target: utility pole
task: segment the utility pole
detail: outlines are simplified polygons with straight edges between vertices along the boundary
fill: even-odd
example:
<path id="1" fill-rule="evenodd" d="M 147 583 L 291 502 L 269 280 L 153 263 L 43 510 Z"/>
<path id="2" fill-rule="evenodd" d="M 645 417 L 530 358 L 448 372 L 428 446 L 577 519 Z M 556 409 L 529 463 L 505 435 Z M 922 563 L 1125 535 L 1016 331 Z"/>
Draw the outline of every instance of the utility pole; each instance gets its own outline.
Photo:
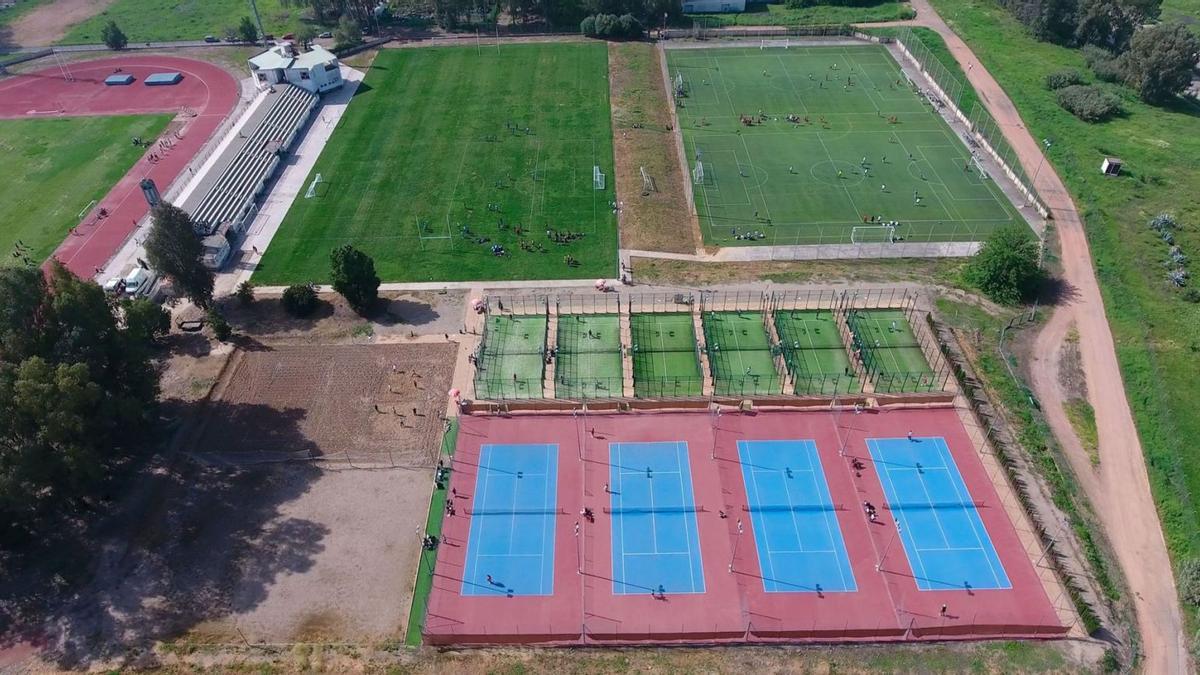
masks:
<path id="1" fill-rule="evenodd" d="M 257 7 L 256 0 L 249 0 L 260 36 L 266 44 L 266 34 L 262 24 L 261 18 Z"/>

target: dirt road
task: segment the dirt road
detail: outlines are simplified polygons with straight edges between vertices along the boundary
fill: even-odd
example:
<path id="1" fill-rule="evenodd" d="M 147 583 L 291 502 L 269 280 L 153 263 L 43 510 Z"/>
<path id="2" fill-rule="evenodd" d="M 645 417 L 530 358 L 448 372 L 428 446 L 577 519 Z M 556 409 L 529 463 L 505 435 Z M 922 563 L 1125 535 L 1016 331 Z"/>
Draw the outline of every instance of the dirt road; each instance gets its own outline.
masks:
<path id="1" fill-rule="evenodd" d="M 1188 655 L 1170 562 L 1148 482 L 1143 453 L 1127 400 L 1083 226 L 1067 190 L 1050 165 L 1039 171 L 1036 189 L 1052 212 L 1059 237 L 1064 278 L 1073 289 L 1073 296 L 1056 310 L 1035 342 L 1032 384 L 1056 437 L 1062 444 L 1084 490 L 1097 511 L 1133 596 L 1143 655 L 1142 669 L 1152 673 L 1180 673 L 1189 670 Z M 925 0 L 913 0 L 919 23 L 938 32 L 1003 130 L 1028 173 L 1033 174 L 1042 157 L 1038 144 L 1025 128 L 1015 107 L 984 67 L 970 67 L 979 61 Z M 1098 426 L 1100 465 L 1093 468 L 1065 414 L 1058 376 L 1058 354 L 1071 325 L 1079 332 L 1083 372 Z"/>
<path id="2" fill-rule="evenodd" d="M 46 46 L 54 44 L 65 36 L 69 28 L 105 10 L 115 0 L 55 0 L 29 12 L 12 23 L 10 41 L 21 46 Z"/>

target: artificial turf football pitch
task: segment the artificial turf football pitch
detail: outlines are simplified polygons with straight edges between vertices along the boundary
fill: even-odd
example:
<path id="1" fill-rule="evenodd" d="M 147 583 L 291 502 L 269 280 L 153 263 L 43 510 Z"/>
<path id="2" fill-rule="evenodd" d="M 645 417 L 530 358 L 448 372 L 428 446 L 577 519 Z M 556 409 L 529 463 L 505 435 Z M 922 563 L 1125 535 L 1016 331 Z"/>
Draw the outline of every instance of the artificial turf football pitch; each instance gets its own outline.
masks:
<path id="1" fill-rule="evenodd" d="M 704 241 L 723 246 L 851 243 L 853 228 L 867 226 L 871 217 L 900 223 L 894 234 L 899 241 L 979 241 L 998 227 L 1021 219 L 997 184 L 974 161 L 961 140 L 929 104 L 916 93 L 884 46 L 865 45 L 828 47 L 675 49 L 667 51 L 672 88 L 680 77 L 685 91 L 677 111 Z M 884 229 L 859 229 L 853 241 L 884 241 L 891 235 Z M 703 165 L 703 178 L 697 182 L 692 174 L 698 159 Z M 742 117 L 756 119 L 754 125 L 743 124 Z"/>
<path id="2" fill-rule="evenodd" d="M 351 244 L 373 257 L 379 276 L 386 281 L 554 279 L 611 276 L 615 270 L 617 241 L 606 44 L 510 44 L 489 48 L 463 47 L 381 50 L 312 172 L 322 177 L 312 198 L 298 195 L 253 278 L 264 285 L 329 280 L 329 251 L 344 244 Z M 604 174 L 604 189 L 594 189 L 595 166 Z"/>

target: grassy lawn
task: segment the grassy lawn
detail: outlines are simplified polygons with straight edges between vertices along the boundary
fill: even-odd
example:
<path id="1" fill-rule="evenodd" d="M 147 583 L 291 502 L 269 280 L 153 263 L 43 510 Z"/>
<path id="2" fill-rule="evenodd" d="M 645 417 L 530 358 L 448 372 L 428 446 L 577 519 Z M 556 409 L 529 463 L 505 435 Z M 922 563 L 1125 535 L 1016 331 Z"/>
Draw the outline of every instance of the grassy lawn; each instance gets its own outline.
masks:
<path id="1" fill-rule="evenodd" d="M 745 12 L 733 14 L 707 14 L 685 15 L 685 22 L 700 21 L 709 27 L 738 25 L 747 26 L 776 25 L 824 25 L 877 22 L 911 19 L 916 15 L 907 2 L 884 2 L 863 6 L 842 6 L 820 5 L 803 8 L 790 8 L 783 4 L 747 3 Z"/>
<path id="2" fill-rule="evenodd" d="M 0 8 L 0 26 L 6 25 L 40 5 L 50 0 L 22 0 L 9 7 Z M 4 41 L 0 39 L 0 44 Z"/>
<path id="3" fill-rule="evenodd" d="M 609 56 L 616 169 L 624 208 L 621 221 L 621 241 L 623 247 L 632 249 L 692 253 L 696 250 L 695 226 L 687 204 L 671 121 L 668 97 L 662 76 L 658 50 L 651 44 L 639 42 L 609 44 Z M 654 183 L 652 191 L 644 192 L 641 171 L 644 167 Z"/>
<path id="4" fill-rule="evenodd" d="M 669 284 L 694 287 L 723 283 L 741 283 L 767 281 L 783 284 L 844 282 L 857 283 L 937 283 L 951 286 L 958 285 L 962 260 L 949 258 L 804 261 L 800 262 L 769 261 L 698 264 L 690 261 L 632 258 L 635 279 L 640 283 Z"/>
<path id="5" fill-rule="evenodd" d="M 101 29 L 111 19 L 126 33 L 130 42 L 197 40 L 209 35 L 222 37 L 226 28 L 237 26 L 243 16 L 254 18 L 249 3 L 243 0 L 116 0 L 110 7 L 89 19 L 72 27 L 61 42 L 65 44 L 99 43 Z M 282 0 L 256 0 L 264 30 L 277 36 L 297 31 L 304 23 L 302 3 L 286 3 Z"/>
<path id="6" fill-rule="evenodd" d="M 0 120 L 0 149 L 8 160 L 0 168 L 0 204 L 5 204 L 0 221 L 0 265 L 14 264 L 15 260 L 10 254 L 18 239 L 33 250 L 29 257 L 39 263 L 48 257 L 79 221 L 79 213 L 93 200 L 100 200 L 146 151 L 130 143 L 130 137 L 156 138 L 171 120 L 169 115 L 86 117 L 26 120 Z"/>
<path id="7" fill-rule="evenodd" d="M 1200 34 L 1200 0 L 1164 0 L 1162 4 L 1161 19 L 1165 21 L 1170 20 L 1175 20 L 1185 23 L 1195 33 Z"/>
<path id="8" fill-rule="evenodd" d="M 1177 243 L 1190 255 L 1200 250 L 1200 209 L 1194 197 L 1200 181 L 1200 107 L 1182 102 L 1168 108 L 1150 107 L 1122 91 L 1125 115 L 1101 125 L 1086 125 L 1061 109 L 1043 83 L 1045 74 L 1067 66 L 1087 70 L 1079 52 L 1032 40 L 1017 22 L 991 1 L 934 0 L 934 5 L 968 43 L 1014 101 L 1033 137 L 1054 140 L 1048 156 L 1082 210 L 1129 400 L 1143 445 L 1149 476 L 1171 554 L 1176 563 L 1200 554 L 1200 517 L 1195 500 L 1200 496 L 1200 455 L 1191 446 L 1191 440 L 1200 436 L 1200 390 L 1194 385 L 1200 306 L 1185 301 L 1165 280 L 1166 247 L 1145 224 L 1158 211 L 1172 211 L 1184 226 L 1177 234 Z M 1105 154 L 1123 157 L 1129 172 L 1116 180 L 1100 176 L 1099 165 Z"/>
<path id="9" fill-rule="evenodd" d="M 724 246 L 846 243 L 885 240 L 890 234 L 878 226 L 864 227 L 868 218 L 898 223 L 893 235 L 900 241 L 978 241 L 998 227 L 1021 219 L 998 186 L 977 167 L 955 133 L 908 85 L 896 62 L 882 46 L 866 45 L 859 47 L 815 47 L 765 50 L 753 49 L 669 50 L 670 76 L 682 78 L 685 93 L 678 111 L 689 169 L 702 162 L 703 178 L 692 176 L 701 226 L 706 243 Z"/>
<path id="10" fill-rule="evenodd" d="M 475 47 L 382 50 L 313 170 L 325 180 L 314 199 L 296 198 L 254 277 L 257 283 L 276 284 L 327 280 L 330 249 L 349 242 L 372 256 L 383 281 L 554 279 L 612 276 L 616 268 L 612 143 L 606 74 L 607 50 L 603 43 L 513 44 L 480 53 Z M 604 189 L 594 189 L 593 166 L 605 173 Z M 506 255 L 494 255 L 495 246 L 503 246 Z"/>

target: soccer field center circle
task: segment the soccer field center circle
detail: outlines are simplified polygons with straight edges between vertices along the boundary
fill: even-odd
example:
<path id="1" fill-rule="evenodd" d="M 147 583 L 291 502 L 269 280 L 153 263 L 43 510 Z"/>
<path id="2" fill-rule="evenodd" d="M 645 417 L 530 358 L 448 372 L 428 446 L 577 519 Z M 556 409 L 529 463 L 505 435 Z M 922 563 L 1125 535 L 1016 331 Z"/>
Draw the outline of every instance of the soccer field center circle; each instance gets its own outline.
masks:
<path id="1" fill-rule="evenodd" d="M 859 184 L 866 180 L 865 172 L 862 171 L 862 167 L 843 160 L 824 160 L 813 163 L 810 168 L 810 173 L 816 181 L 832 186 L 851 186 Z"/>

